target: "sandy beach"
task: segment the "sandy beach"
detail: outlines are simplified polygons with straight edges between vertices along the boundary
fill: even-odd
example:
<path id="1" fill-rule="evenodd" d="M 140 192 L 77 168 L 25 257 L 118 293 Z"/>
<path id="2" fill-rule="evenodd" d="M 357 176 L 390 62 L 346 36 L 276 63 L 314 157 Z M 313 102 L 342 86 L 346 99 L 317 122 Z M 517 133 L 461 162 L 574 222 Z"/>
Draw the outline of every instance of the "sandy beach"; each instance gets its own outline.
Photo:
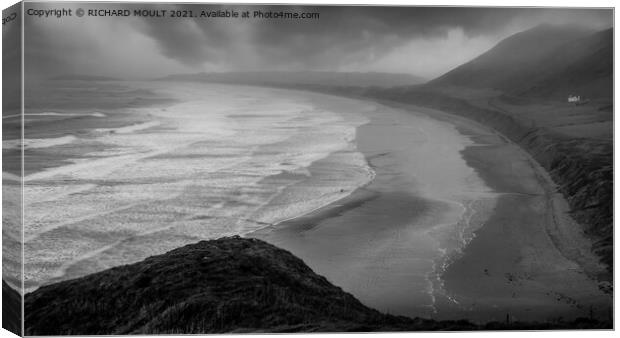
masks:
<path id="1" fill-rule="evenodd" d="M 301 257 L 314 269 L 368 305 L 389 313 L 443 319 L 465 318 L 482 322 L 512 320 L 557 320 L 585 317 L 608 318 L 612 303 L 608 282 L 595 279 L 605 270 L 589 250 L 590 242 L 567 213 L 566 203 L 546 174 L 524 151 L 487 128 L 471 121 L 428 109 L 416 107 L 383 107 L 375 112 L 370 123 L 358 128 L 358 148 L 377 172 L 375 180 L 346 198 L 311 214 L 258 231 L 252 235 L 287 249 Z M 435 150 L 424 157 L 408 157 L 419 147 L 403 129 L 417 127 L 403 115 L 426 116 L 453 126 L 472 143 L 464 144 L 459 157 L 476 173 L 468 176 L 470 180 L 482 179 L 486 192 L 479 183 L 461 190 L 467 192 L 470 204 L 466 212 L 452 204 L 425 197 L 419 180 L 434 177 L 450 181 L 455 173 L 445 170 L 445 166 L 456 165 L 458 161 L 442 163 L 437 159 L 451 159 L 445 144 L 422 145 Z M 454 230 L 465 221 L 469 221 L 461 230 L 460 243 L 444 234 L 456 235 Z M 423 173 L 418 161 L 424 161 L 435 168 L 434 173 Z M 450 225 L 453 231 L 439 232 L 442 223 L 451 224 L 457 218 L 457 225 Z M 444 254 L 438 257 L 433 255 L 438 249 Z"/>
<path id="2" fill-rule="evenodd" d="M 450 257 L 460 251 L 489 214 L 494 204 L 495 196 L 460 155 L 460 151 L 473 142 L 458 131 L 454 125 L 423 115 L 372 103 L 377 108 L 366 115 L 371 121 L 357 129 L 357 149 L 363 153 L 376 173 L 375 179 L 369 184 L 343 199 L 307 215 L 260 230 L 251 235 L 289 250 L 301 258 L 316 271 L 355 296 L 367 305 L 388 313 L 412 316 L 435 317 L 439 312 L 437 298 L 445 293 L 439 276 Z M 316 95 L 323 104 L 332 104 L 331 109 L 346 109 L 347 99 Z M 313 166 L 308 170 L 313 173 Z"/>
<path id="3" fill-rule="evenodd" d="M 543 320 L 552 321 L 580 317 L 593 317 L 605 320 L 611 315 L 612 298 L 609 292 L 609 281 L 600 278 L 605 272 L 605 268 L 591 251 L 591 243 L 585 236 L 580 226 L 570 218 L 566 202 L 543 170 L 522 149 L 498 136 L 488 136 L 479 141 L 480 146 L 470 147 L 463 152 L 464 158 L 499 195 L 494 212 L 482 228 L 476 232 L 476 236 L 464 251 L 462 256 L 451 264 L 444 275 L 446 288 L 458 303 L 454 313 L 446 309 L 445 314 L 454 317 L 464 317 L 482 321 L 494 320 L 503 321 L 508 316 L 510 321 L 523 320 Z"/>

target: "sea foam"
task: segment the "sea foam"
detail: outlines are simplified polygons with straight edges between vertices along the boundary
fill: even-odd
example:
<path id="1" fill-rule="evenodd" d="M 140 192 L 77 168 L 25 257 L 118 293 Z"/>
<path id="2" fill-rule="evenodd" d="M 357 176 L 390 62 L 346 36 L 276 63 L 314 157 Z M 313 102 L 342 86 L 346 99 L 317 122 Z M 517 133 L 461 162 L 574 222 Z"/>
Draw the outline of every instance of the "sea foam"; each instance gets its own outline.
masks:
<path id="1" fill-rule="evenodd" d="M 31 290 L 45 283 L 76 277 L 112 266 L 129 263 L 198 240 L 247 233 L 289 218 L 302 215 L 341 198 L 372 179 L 373 172 L 354 145 L 356 127 L 367 122 L 364 118 L 348 116 L 319 107 L 303 96 L 289 97 L 275 90 L 227 86 L 187 84 L 160 84 L 157 89 L 175 97 L 181 102 L 165 109 L 147 108 L 127 110 L 127 114 L 150 115 L 153 121 L 111 129 L 93 129 L 88 140 L 104 144 L 106 148 L 71 159 L 73 163 L 32 173 L 25 177 L 25 267 L 26 287 Z M 86 141 L 66 136 L 63 140 L 47 140 L 45 144 L 51 146 L 79 144 Z M 308 169 L 320 161 L 325 168 L 316 171 Z"/>

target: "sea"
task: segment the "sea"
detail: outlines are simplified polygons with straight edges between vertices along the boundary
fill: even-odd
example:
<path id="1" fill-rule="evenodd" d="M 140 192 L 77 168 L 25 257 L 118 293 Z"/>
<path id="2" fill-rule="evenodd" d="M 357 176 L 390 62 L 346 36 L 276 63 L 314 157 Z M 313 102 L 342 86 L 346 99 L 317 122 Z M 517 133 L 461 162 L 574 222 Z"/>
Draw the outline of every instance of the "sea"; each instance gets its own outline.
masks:
<path id="1" fill-rule="evenodd" d="M 32 95 L 38 90 L 38 101 L 25 108 L 24 245 L 25 291 L 31 291 L 44 284 L 74 278 L 115 266 L 134 262 L 196 241 L 243 234 L 310 212 L 338 200 L 373 180 L 374 172 L 355 145 L 356 128 L 368 121 L 361 114 L 344 114 L 319 108 L 301 95 L 287 95 L 285 91 L 261 88 L 183 83 L 117 83 L 103 82 L 75 83 L 65 81 L 59 85 L 34 88 Z M 151 102 L 127 108 L 117 104 L 120 99 L 135 100 L 137 90 L 147 102 L 150 97 L 173 97 L 167 102 Z M 332 169 L 311 177 L 308 168 L 312 163 L 330 156 Z M 96 105 L 89 107 L 75 92 L 88 91 Z M 20 140 L 7 140 L 3 145 L 4 152 L 19 149 Z M 53 97 L 49 109 L 42 97 Z"/>

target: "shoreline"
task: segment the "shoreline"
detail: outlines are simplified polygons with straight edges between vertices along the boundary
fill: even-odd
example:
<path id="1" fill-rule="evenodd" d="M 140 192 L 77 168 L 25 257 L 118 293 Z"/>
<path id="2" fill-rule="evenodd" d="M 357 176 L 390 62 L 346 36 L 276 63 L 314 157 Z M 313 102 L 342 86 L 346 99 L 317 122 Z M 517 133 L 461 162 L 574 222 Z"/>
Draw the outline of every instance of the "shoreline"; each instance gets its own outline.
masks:
<path id="1" fill-rule="evenodd" d="M 578 232 L 585 233 L 590 247 L 585 255 L 592 256 L 605 266 L 606 272 L 596 274 L 598 279 L 607 280 L 613 279 L 613 242 L 612 211 L 609 203 L 611 190 L 607 184 L 600 192 L 597 182 L 612 182 L 613 178 L 608 161 L 610 148 L 593 140 L 586 140 L 583 148 L 552 133 L 523 125 L 514 119 L 514 117 L 486 107 L 480 107 L 462 98 L 458 98 L 432 91 L 412 91 L 410 97 L 401 95 L 392 95 L 388 92 L 368 90 L 362 87 L 341 88 L 333 87 L 315 87 L 301 85 L 291 89 L 277 84 L 264 84 L 260 85 L 240 84 L 244 86 L 259 86 L 282 90 L 293 90 L 299 92 L 314 93 L 369 102 L 378 102 L 382 104 L 407 110 L 413 109 L 430 113 L 436 117 L 449 116 L 449 120 L 465 120 L 493 131 L 505 140 L 518 146 L 531 157 L 535 164 L 546 172 L 553 182 L 558 182 L 560 198 L 568 201 L 568 205 L 562 205 L 561 209 L 570 211 L 577 222 Z M 590 202 L 588 196 L 594 196 L 600 203 L 591 208 L 583 208 Z"/>
<path id="2" fill-rule="evenodd" d="M 455 295 L 455 284 L 480 282 L 480 277 L 475 281 L 465 281 L 470 273 L 462 271 L 473 267 L 463 262 L 474 259 L 484 259 L 485 256 L 468 248 L 473 244 L 479 246 L 488 239 L 484 238 L 484 232 L 493 227 L 502 214 L 510 214 L 510 208 L 502 207 L 511 198 L 505 197 L 515 194 L 542 196 L 547 204 L 545 215 L 544 230 L 540 236 L 550 240 L 553 245 L 548 251 L 558 250 L 562 257 L 553 257 L 552 261 L 567 263 L 574 263 L 574 258 L 566 254 L 567 249 L 559 246 L 563 239 L 550 233 L 551 221 L 559 237 L 569 232 L 575 241 L 590 244 L 587 238 L 574 234 L 579 228 L 564 229 L 566 223 L 573 220 L 561 214 L 569 209 L 558 210 L 557 205 L 562 205 L 563 195 L 554 190 L 554 183 L 544 169 L 534 161 L 526 151 L 495 130 L 476 121 L 430 108 L 358 98 L 364 101 L 402 110 L 407 112 L 416 111 L 431 118 L 454 125 L 460 133 L 471 139 L 473 143 L 460 152 L 463 158 L 499 196 L 496 200 L 498 204 L 482 227 L 474 232 L 472 240 L 457 259 L 448 261 L 447 269 L 437 276 L 448 289 L 445 299 L 438 301 L 446 307 L 437 317 L 446 319 L 465 318 L 476 320 L 493 319 L 504 320 L 506 314 L 502 313 L 498 318 L 493 317 L 497 310 L 494 299 L 488 301 L 489 310 L 482 310 L 476 316 L 472 306 L 465 310 L 459 305 L 457 310 L 451 302 L 458 302 L 458 298 L 467 298 L 473 294 Z M 589 257 L 582 259 L 577 267 L 570 267 L 571 271 L 585 271 L 589 277 L 582 279 L 578 276 L 568 276 L 578 284 L 589 285 L 584 289 L 597 294 L 590 303 L 586 292 L 575 298 L 567 295 L 566 290 L 542 292 L 543 296 L 552 299 L 545 306 L 549 307 L 542 312 L 554 313 L 559 308 L 570 308 L 558 311 L 569 316 L 577 317 L 587 315 L 586 307 L 597 307 L 593 314 L 601 319 L 609 314 L 607 307 L 610 297 L 606 292 L 598 293 L 589 278 L 603 275 L 604 268 L 598 264 L 595 256 L 590 252 L 581 250 L 580 255 Z M 507 172 L 500 172 L 498 176 L 486 170 L 489 166 L 489 156 L 476 156 L 472 151 L 496 146 L 522 157 L 520 165 L 526 164 L 534 177 L 521 177 L 513 182 L 509 179 L 498 177 Z M 337 217 L 349 210 L 354 209 L 365 203 L 362 199 L 351 197 L 357 192 L 317 211 L 279 225 L 279 231 L 293 232 L 311 228 L 332 217 Z M 507 308 L 514 308 L 509 315 L 517 318 L 528 319 L 535 318 L 541 314 L 530 315 L 532 310 L 527 304 L 533 297 L 521 297 L 525 300 L 514 300 L 517 306 L 512 306 L 510 299 L 517 297 L 513 291 L 502 296 L 508 298 Z M 537 285 L 529 292 L 541 296 Z M 497 280 L 490 284 L 482 282 L 483 288 L 493 287 Z M 514 254 L 522 259 L 534 254 Z M 542 274 L 540 280 L 547 280 L 551 277 Z M 514 277 L 506 277 L 510 283 L 514 282 Z M 517 310 L 520 306 L 527 309 L 523 311 Z M 477 309 L 487 306 L 478 304 Z M 550 243 L 543 243 L 543 248 Z M 579 288 L 573 287 L 569 292 Z M 488 270 L 482 269 L 483 274 Z M 552 280 L 558 279 L 556 275 Z"/>
<path id="3" fill-rule="evenodd" d="M 548 235 L 553 237 L 552 231 L 556 232 L 555 236 L 570 236 L 572 240 L 580 240 L 592 245 L 596 240 L 585 236 L 575 239 L 575 234 L 567 234 L 559 228 L 559 223 L 568 222 L 575 228 L 569 231 L 584 233 L 575 219 L 566 220 L 566 217 L 557 217 L 559 213 L 571 213 L 570 208 L 563 193 L 558 189 L 558 185 L 553 179 L 548 172 L 528 151 L 505 135 L 491 126 L 470 118 L 452 113 L 442 111 L 438 109 L 409 103 L 403 103 L 392 100 L 368 97 L 358 94 L 351 94 L 343 93 L 333 94 L 325 92 L 305 89 L 291 89 L 296 92 L 309 93 L 344 98 L 382 105 L 411 113 L 415 111 L 428 117 L 454 125 L 464 135 L 468 136 L 475 144 L 468 146 L 469 147 L 492 142 L 496 138 L 507 144 L 514 146 L 521 154 L 526 156 L 531 168 L 535 170 L 538 181 L 544 189 L 548 199 L 549 206 L 555 210 L 550 216 L 555 224 L 555 229 L 548 228 Z M 568 249 L 558 248 L 568 260 L 578 260 L 580 264 L 589 264 L 585 269 L 590 277 L 602 282 L 608 282 L 613 280 L 613 273 L 606 271 L 596 254 L 591 250 L 580 250 L 580 257 L 570 253 Z M 478 172 L 481 171 L 467 159 L 467 152 L 463 150 L 463 159 Z M 486 135 L 471 135 L 472 126 L 475 130 L 488 132 Z M 561 238 L 552 238 L 558 245 L 562 244 Z M 277 87 L 269 87 L 280 90 L 290 90 Z M 491 178 L 486 177 L 484 182 L 492 181 Z M 558 218 L 562 218 L 561 222 Z"/>
<path id="4" fill-rule="evenodd" d="M 470 248 L 474 240 L 476 245 L 484 246 L 487 239 L 479 239 L 501 222 L 505 222 L 506 216 L 515 207 L 515 203 L 506 203 L 511 195 L 529 195 L 526 191 L 532 188 L 532 183 L 543 189 L 538 194 L 544 198 L 545 208 L 542 234 L 553 246 L 549 249 L 555 249 L 567 262 L 578 264 L 570 267 L 570 272 L 576 276 L 557 276 L 556 283 L 550 284 L 550 290 L 571 278 L 580 278 L 575 283 L 581 283 L 590 287 L 591 294 L 584 293 L 576 297 L 569 296 L 562 291 L 551 290 L 543 295 L 568 306 L 572 310 L 557 314 L 555 319 L 565 314 L 574 318 L 591 315 L 596 318 L 607 319 L 609 310 L 613 306 L 609 292 L 610 275 L 594 253 L 589 248 L 593 241 L 584 236 L 578 224 L 569 216 L 570 209 L 563 194 L 557 190 L 557 185 L 546 170 L 523 148 L 498 131 L 477 121 L 431 108 L 393 102 L 384 102 L 380 100 L 381 103 L 407 110 L 418 110 L 432 117 L 455 124 L 464 135 L 471 133 L 464 126 L 474 126 L 488 132 L 488 135 L 469 135 L 475 144 L 469 146 L 461 152 L 464 159 L 499 196 L 497 207 L 485 224 L 476 232 L 473 240 L 465 249 L 461 258 L 451 262 L 444 274 L 448 287 L 454 287 L 455 281 L 447 282 L 450 277 L 463 284 L 462 275 L 470 274 L 461 270 L 473 268 L 464 261 L 484 260 L 490 252 L 500 252 L 508 246 L 497 246 L 497 250 L 486 250 L 482 252 L 474 252 L 477 248 Z M 499 158 L 498 154 L 512 152 L 522 157 L 520 161 L 532 171 L 528 179 L 536 182 L 526 182 L 520 179 L 510 180 L 503 177 L 508 171 L 494 171 L 489 159 Z M 523 313 L 518 314 L 508 313 L 509 316 L 518 319 L 535 320 L 536 316 Z M 489 146 L 497 146 L 502 150 L 484 154 L 484 148 Z M 504 320 L 506 315 L 502 313 L 495 317 L 487 317 L 481 320 Z M 514 284 L 517 278 L 513 276 L 505 276 L 509 283 Z M 497 306 L 493 305 L 487 312 L 493 314 L 497 312 Z M 481 290 L 487 290 L 493 286 L 482 283 Z M 476 302 L 481 303 L 482 294 L 475 294 Z M 582 291 L 580 287 L 573 287 L 571 291 Z M 472 310 L 468 309 L 456 313 L 466 313 Z M 586 279 L 579 276 L 582 272 L 586 274 Z M 496 241 L 499 236 L 495 236 L 491 241 Z M 471 316 L 465 316 L 469 319 L 478 319 Z M 595 288 L 587 284 L 598 284 Z M 519 297 L 513 293 L 510 297 Z"/>
<path id="5" fill-rule="evenodd" d="M 562 245 L 562 235 L 572 236 L 560 228 L 567 224 L 574 229 L 568 230 L 574 232 L 572 240 L 582 241 L 591 245 L 593 240 L 585 236 L 577 239 L 575 233 L 583 233 L 577 222 L 570 217 L 562 215 L 570 213 L 570 208 L 566 201 L 566 197 L 558 190 L 558 185 L 543 166 L 537 162 L 535 158 L 519 145 L 500 132 L 475 120 L 445 112 L 432 108 L 408 104 L 403 104 L 391 101 L 377 100 L 389 106 L 399 107 L 401 109 L 415 109 L 429 115 L 451 123 L 455 121 L 464 122 L 478 127 L 489 132 L 488 136 L 476 135 L 470 138 L 476 142 L 482 144 L 493 143 L 494 138 L 516 149 L 519 154 L 525 157 L 524 161 L 528 162 L 538 182 L 543 190 L 543 194 L 547 197 L 547 203 L 553 211 L 549 216 L 551 220 L 547 223 L 547 231 L 550 237 L 554 237 L 549 223 L 553 223 L 555 230 L 558 234 L 553 239 L 557 245 Z M 577 260 L 581 264 L 589 266 L 583 266 L 589 276 L 601 281 L 611 281 L 614 277 L 605 268 L 594 253 L 587 248 L 579 250 L 579 255 L 575 255 L 574 251 L 569 248 L 558 248 L 568 260 Z M 497 179 L 493 177 L 476 166 L 476 160 L 471 161 L 468 151 L 464 149 L 463 157 L 472 168 L 476 169 L 486 183 L 501 190 L 506 187 L 497 184 Z M 465 128 L 462 133 L 468 134 Z M 457 129 L 462 127 L 457 125 Z"/>
<path id="6" fill-rule="evenodd" d="M 430 318 L 436 313 L 435 302 L 437 289 L 441 287 L 436 280 L 437 269 L 443 266 L 444 258 L 440 246 L 451 252 L 461 244 L 452 237 L 460 237 L 458 227 L 474 226 L 460 219 L 470 209 L 454 193 L 463 194 L 466 175 L 474 170 L 466 169 L 457 147 L 464 147 L 467 139 L 456 131 L 453 126 L 420 114 L 415 116 L 403 111 L 381 105 L 373 110 L 370 123 L 358 127 L 357 138 L 358 147 L 376 173 L 375 180 L 356 190 L 350 195 L 308 214 L 247 234 L 288 250 L 301 258 L 316 271 L 354 295 L 367 305 L 392 313 Z M 426 156 L 433 152 L 433 143 L 427 141 L 426 137 L 432 137 L 446 149 L 445 156 L 432 158 L 426 163 L 418 161 L 419 156 Z M 416 177 L 417 173 L 429 178 L 429 183 Z M 444 174 L 436 174 L 437 166 L 443 167 Z M 418 122 L 425 128 L 410 128 Z M 479 186 L 474 182 L 469 182 L 474 187 Z M 418 153 L 408 150 L 414 147 Z"/>

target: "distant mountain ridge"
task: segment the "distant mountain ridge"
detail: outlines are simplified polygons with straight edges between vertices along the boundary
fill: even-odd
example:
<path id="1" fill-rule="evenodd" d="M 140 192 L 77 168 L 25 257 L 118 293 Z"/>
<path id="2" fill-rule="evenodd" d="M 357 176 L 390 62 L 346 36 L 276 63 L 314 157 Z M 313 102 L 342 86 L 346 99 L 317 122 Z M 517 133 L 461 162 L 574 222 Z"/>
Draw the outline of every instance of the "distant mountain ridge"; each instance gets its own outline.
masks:
<path id="1" fill-rule="evenodd" d="M 569 94 L 578 94 L 592 98 L 611 98 L 613 85 L 613 29 L 611 28 L 598 32 L 578 26 L 563 26 L 541 25 L 523 32 L 518 33 L 503 40 L 490 50 L 469 62 L 464 64 L 429 82 L 428 86 L 455 86 L 497 89 L 511 95 L 545 98 L 565 96 Z"/>
<path id="2" fill-rule="evenodd" d="M 313 71 L 252 71 L 250 72 L 222 72 L 212 73 L 178 74 L 168 76 L 160 79 L 161 80 L 192 81 L 261 85 L 272 85 L 277 86 L 296 85 L 347 87 L 389 87 L 413 85 L 423 83 L 428 81 L 424 78 L 408 74 L 401 74 L 374 72 L 335 72 Z"/>

